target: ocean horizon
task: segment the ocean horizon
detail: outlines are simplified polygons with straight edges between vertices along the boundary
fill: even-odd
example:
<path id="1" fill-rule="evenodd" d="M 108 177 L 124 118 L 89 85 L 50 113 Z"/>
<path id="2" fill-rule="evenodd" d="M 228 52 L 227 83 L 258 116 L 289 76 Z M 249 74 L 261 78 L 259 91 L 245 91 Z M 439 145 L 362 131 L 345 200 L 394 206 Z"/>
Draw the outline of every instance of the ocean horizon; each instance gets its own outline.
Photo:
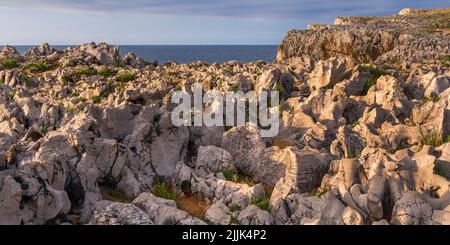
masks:
<path id="1" fill-rule="evenodd" d="M 242 63 L 248 63 L 254 61 L 264 61 L 271 64 L 275 59 L 278 45 L 118 45 L 120 55 L 124 55 L 129 52 L 132 52 L 150 62 L 157 61 L 160 65 L 170 61 L 174 61 L 178 63 L 191 63 L 195 61 L 201 61 L 209 63 L 221 63 L 232 60 L 236 60 Z M 31 48 L 40 45 L 13 45 L 19 53 L 23 54 Z M 52 47 L 61 50 L 70 47 L 75 47 L 79 45 L 49 45 Z"/>

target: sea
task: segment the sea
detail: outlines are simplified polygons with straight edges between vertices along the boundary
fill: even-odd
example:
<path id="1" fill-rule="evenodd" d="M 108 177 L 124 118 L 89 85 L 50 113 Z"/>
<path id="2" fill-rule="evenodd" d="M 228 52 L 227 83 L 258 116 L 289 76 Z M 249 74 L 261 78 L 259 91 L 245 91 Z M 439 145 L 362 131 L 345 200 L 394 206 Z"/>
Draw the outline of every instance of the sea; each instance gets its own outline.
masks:
<path id="1" fill-rule="evenodd" d="M 278 46 L 274 45 L 119 45 L 120 54 L 123 55 L 129 52 L 134 52 L 137 56 L 141 57 L 150 62 L 157 61 L 160 65 L 170 61 L 174 61 L 178 63 L 191 63 L 195 61 L 202 61 L 210 64 L 215 63 L 221 63 L 232 60 L 236 60 L 242 63 L 248 63 L 254 61 L 264 61 L 267 63 L 272 63 L 275 59 Z M 24 53 L 33 46 L 29 45 L 13 45 L 20 53 Z M 63 50 L 68 47 L 68 45 L 55 45 L 50 47 Z"/>

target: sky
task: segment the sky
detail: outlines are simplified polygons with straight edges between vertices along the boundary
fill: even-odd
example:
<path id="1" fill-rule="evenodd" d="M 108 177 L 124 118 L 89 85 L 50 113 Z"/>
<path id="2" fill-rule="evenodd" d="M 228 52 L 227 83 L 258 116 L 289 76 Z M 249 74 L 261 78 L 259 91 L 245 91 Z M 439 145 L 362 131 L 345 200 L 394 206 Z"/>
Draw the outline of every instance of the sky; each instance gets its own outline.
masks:
<path id="1" fill-rule="evenodd" d="M 379 0 L 375 1 L 361 0 L 189 0 L 23 0 L 0 0 L 0 44 L 25 45 L 34 45 L 46 42 L 55 45 L 71 45 L 103 41 L 113 44 L 124 45 L 142 45 L 146 44 L 161 45 L 233 45 L 237 44 L 254 45 L 278 45 L 289 29 L 305 29 L 309 23 L 332 23 L 336 16 L 386 16 L 395 14 L 404 7 L 427 8 L 450 7 L 450 0 Z"/>

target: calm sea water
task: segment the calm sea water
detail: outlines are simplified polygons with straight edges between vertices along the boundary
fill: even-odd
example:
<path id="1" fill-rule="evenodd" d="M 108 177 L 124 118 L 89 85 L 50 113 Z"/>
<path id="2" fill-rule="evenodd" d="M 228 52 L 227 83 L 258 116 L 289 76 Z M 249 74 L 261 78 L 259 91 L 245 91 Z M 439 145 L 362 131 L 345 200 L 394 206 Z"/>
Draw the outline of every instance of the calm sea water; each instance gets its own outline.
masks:
<path id="1" fill-rule="evenodd" d="M 242 63 L 247 63 L 253 61 L 262 60 L 268 63 L 272 63 L 275 59 L 278 46 L 274 45 L 192 45 L 183 45 L 177 46 L 167 45 L 122 45 L 120 48 L 120 54 L 123 55 L 130 51 L 143 58 L 148 61 L 158 61 L 161 65 L 169 61 L 175 61 L 179 63 L 189 63 L 200 60 L 208 63 L 212 63 L 216 62 L 221 63 L 231 60 L 237 60 Z M 15 46 L 18 51 L 23 53 L 33 46 Z M 51 47 L 59 49 L 67 48 L 68 46 L 59 45 Z"/>

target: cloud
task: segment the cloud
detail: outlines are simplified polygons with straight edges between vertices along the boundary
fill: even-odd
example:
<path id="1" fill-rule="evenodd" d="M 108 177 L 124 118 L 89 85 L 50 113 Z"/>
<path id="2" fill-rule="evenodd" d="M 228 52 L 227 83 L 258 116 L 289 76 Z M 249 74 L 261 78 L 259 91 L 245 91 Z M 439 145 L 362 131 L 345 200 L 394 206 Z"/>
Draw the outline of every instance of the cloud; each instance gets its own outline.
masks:
<path id="1" fill-rule="evenodd" d="M 188 1 L 184 0 L 129 0 L 125 1 L 117 0 L 42 0 L 38 1 L 32 0 L 1 0 L 0 6 L 5 6 L 27 8 L 49 8 L 90 11 L 103 12 L 135 12 L 151 14 L 200 16 L 233 17 L 240 17 L 270 19 L 291 19 L 320 21 L 322 19 L 328 19 L 335 16 L 346 15 L 392 15 L 403 7 L 422 8 L 450 7 L 450 3 L 444 3 L 440 0 L 399 0 L 395 1 L 391 0 L 366 1 L 356 0 L 248 0 L 244 1 L 240 0 L 192 0 Z"/>

